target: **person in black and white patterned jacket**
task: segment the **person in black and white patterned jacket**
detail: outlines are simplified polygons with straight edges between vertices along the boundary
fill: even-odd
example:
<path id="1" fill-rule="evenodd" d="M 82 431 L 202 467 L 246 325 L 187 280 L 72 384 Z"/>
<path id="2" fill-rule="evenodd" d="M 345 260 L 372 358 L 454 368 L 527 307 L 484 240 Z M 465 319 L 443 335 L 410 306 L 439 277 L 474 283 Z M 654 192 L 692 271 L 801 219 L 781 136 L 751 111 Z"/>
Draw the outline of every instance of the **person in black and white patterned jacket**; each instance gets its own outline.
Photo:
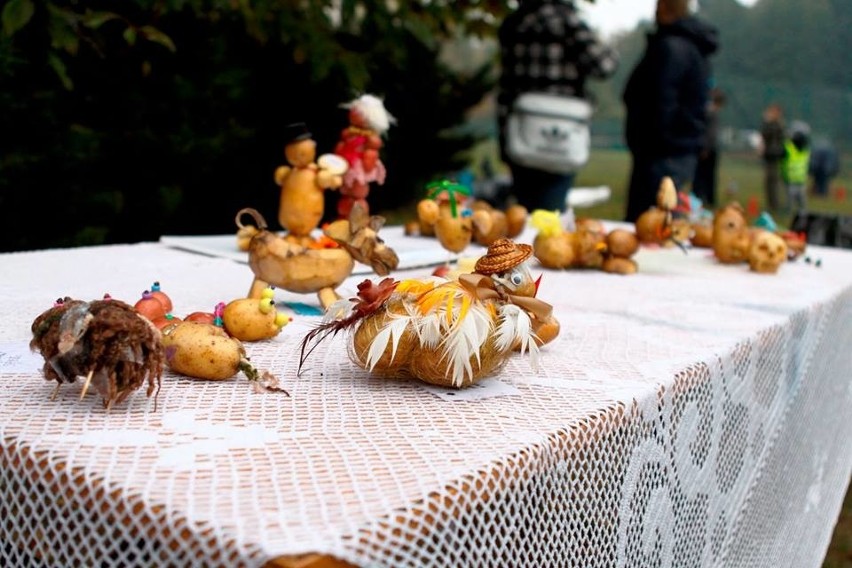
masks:
<path id="1" fill-rule="evenodd" d="M 523 93 L 533 91 L 547 92 L 585 98 L 585 82 L 587 78 L 606 79 L 614 73 L 618 64 L 618 55 L 612 48 L 604 44 L 584 22 L 573 2 L 565 0 L 519 0 L 519 8 L 504 19 L 499 30 L 501 72 L 497 102 L 499 142 L 502 160 L 509 166 L 512 176 L 512 193 L 519 203 L 530 209 L 565 210 L 568 193 L 573 183 L 574 174 L 556 174 L 528 168 L 512 162 L 506 153 L 506 120 L 514 100 Z"/>

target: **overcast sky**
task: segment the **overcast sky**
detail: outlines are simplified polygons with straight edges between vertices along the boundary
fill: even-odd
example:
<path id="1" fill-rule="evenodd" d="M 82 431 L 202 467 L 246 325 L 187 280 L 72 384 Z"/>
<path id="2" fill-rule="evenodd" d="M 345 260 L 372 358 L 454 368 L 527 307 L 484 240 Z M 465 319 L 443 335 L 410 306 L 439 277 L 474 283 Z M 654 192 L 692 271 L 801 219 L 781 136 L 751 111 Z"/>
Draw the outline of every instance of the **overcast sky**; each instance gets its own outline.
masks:
<path id="1" fill-rule="evenodd" d="M 576 4 L 586 15 L 586 20 L 589 25 L 597 30 L 603 36 L 607 36 L 615 32 L 633 29 L 640 20 L 653 20 L 656 0 L 595 0 L 594 4 L 580 1 Z M 758 0 L 737 0 L 742 4 L 751 6 Z"/>

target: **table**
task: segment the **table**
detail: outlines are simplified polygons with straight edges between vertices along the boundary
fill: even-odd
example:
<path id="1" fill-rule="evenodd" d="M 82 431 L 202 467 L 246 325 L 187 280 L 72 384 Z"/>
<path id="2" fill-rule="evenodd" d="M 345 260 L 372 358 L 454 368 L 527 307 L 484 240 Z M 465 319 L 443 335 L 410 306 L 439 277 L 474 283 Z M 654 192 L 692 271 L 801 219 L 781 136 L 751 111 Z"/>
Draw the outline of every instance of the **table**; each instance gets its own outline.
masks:
<path id="1" fill-rule="evenodd" d="M 344 336 L 322 344 L 298 376 L 298 341 L 319 319 L 300 315 L 273 340 L 246 345 L 254 365 L 274 370 L 291 396 L 254 393 L 244 378 L 208 383 L 166 374 L 155 406 L 142 389 L 107 413 L 93 394 L 79 401 L 80 383 L 63 387 L 57 398 L 25 354 L 33 318 L 61 296 L 98 300 L 105 293 L 132 303 L 156 279 L 173 299 L 177 316 L 245 295 L 252 277 L 248 267 L 233 260 L 195 254 L 154 243 L 0 254 L 0 465 L 0 558 L 3 566 L 390 566 L 394 567 L 499 566 L 820 566 L 852 472 L 852 348 L 852 253 L 817 246 L 773 276 L 717 264 L 706 250 L 641 249 L 639 274 L 625 277 L 594 271 L 544 271 L 539 297 L 553 304 L 564 329 L 555 342 L 542 349 L 542 367 L 536 372 L 518 355 L 470 401 L 414 382 L 371 378 L 346 358 Z M 316 300 L 277 291 L 276 302 Z M 361 275 L 347 281 L 340 292 L 353 295 Z M 421 276 L 432 270 L 414 268 L 394 276 Z"/>

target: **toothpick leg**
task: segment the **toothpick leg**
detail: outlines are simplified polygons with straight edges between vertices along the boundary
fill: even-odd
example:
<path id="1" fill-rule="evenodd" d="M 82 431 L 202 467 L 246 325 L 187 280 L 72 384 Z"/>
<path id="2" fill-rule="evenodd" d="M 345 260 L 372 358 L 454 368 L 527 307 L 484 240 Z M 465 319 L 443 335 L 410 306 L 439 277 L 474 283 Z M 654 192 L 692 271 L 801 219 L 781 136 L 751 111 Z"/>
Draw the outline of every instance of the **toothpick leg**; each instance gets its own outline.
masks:
<path id="1" fill-rule="evenodd" d="M 87 376 L 81 393 L 80 400 L 83 400 L 87 392 L 91 382 L 93 374 L 93 370 L 94 369 L 90 370 Z"/>

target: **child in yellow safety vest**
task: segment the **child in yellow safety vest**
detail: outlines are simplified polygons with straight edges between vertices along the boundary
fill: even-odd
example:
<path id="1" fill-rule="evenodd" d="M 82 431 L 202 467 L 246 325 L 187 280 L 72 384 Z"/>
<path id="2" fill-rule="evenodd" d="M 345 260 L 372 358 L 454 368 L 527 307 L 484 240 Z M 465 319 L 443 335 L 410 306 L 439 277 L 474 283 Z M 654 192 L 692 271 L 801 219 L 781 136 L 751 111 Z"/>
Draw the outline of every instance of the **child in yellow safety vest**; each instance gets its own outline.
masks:
<path id="1" fill-rule="evenodd" d="M 807 133 L 800 131 L 794 131 L 790 138 L 784 142 L 785 155 L 781 163 L 781 173 L 786 185 L 788 197 L 788 204 L 794 213 L 806 210 L 806 186 L 808 179 L 808 166 L 810 158 L 810 147 Z"/>

